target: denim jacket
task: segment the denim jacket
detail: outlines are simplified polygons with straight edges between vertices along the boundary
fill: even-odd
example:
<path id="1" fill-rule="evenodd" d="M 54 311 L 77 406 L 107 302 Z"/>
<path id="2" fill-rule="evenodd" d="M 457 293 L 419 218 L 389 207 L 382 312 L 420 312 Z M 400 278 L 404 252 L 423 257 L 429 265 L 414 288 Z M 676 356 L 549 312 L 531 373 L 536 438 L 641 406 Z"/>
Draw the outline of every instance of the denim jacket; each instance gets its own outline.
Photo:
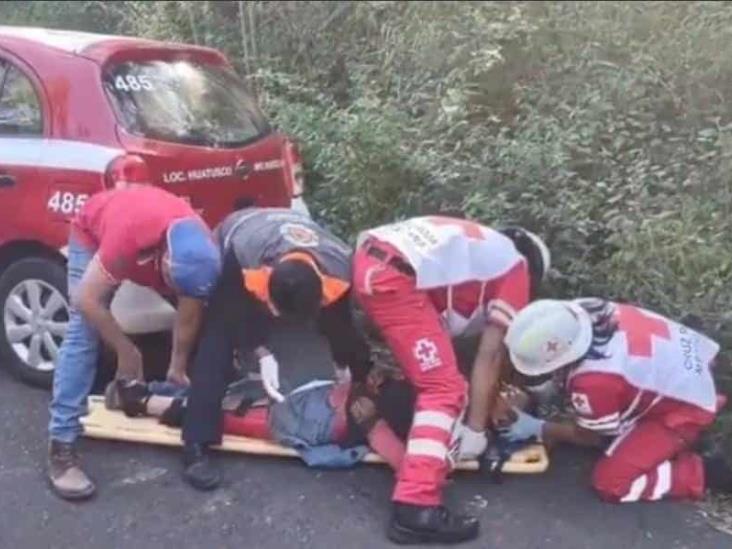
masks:
<path id="1" fill-rule="evenodd" d="M 333 442 L 333 436 L 336 413 L 330 402 L 329 396 L 333 388 L 333 382 L 309 388 L 303 387 L 290 393 L 284 402 L 274 404 L 270 409 L 270 429 L 275 440 L 282 445 L 296 449 L 305 463 L 310 467 L 333 468 L 348 468 L 361 461 L 368 451 L 368 447 L 363 445 L 350 448 L 343 448 Z"/>

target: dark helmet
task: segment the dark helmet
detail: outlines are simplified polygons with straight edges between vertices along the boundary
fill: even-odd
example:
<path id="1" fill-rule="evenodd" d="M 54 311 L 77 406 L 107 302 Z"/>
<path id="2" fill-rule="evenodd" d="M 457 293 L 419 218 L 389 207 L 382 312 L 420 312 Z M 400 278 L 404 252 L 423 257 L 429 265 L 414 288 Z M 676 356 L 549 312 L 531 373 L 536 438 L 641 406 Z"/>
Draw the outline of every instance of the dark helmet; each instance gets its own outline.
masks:
<path id="1" fill-rule="evenodd" d="M 512 226 L 499 229 L 499 231 L 513 241 L 516 248 L 527 260 L 533 288 L 537 288 L 540 282 L 544 280 L 551 267 L 551 255 L 547 246 L 541 238 L 535 234 L 521 227 Z"/>

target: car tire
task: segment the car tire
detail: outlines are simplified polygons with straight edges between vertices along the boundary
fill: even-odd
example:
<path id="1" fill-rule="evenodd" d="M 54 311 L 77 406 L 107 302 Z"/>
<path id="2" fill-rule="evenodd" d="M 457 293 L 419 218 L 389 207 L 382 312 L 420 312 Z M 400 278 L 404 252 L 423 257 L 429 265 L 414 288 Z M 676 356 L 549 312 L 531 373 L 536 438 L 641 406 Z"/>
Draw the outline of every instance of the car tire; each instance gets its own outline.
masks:
<path id="1" fill-rule="evenodd" d="M 8 267 L 0 278 L 0 361 L 19 379 L 31 385 L 47 388 L 52 386 L 54 364 L 68 320 L 67 276 L 64 266 L 60 262 L 38 257 L 19 260 Z"/>

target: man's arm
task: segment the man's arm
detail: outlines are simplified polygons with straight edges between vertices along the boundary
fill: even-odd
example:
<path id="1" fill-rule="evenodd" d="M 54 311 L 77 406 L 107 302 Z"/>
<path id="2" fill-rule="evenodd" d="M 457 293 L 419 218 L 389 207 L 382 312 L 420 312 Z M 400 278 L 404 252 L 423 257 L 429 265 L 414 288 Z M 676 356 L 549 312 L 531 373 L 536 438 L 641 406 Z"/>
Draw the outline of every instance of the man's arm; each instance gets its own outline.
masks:
<path id="1" fill-rule="evenodd" d="M 112 315 L 109 309 L 109 304 L 118 285 L 109 275 L 100 263 L 99 257 L 95 256 L 88 266 L 72 299 L 73 304 L 84 316 L 100 335 L 103 341 L 116 351 L 118 361 L 117 372 L 118 377 L 135 378 L 141 378 L 143 373 L 142 355 L 134 344 L 124 333 Z"/>
<path id="2" fill-rule="evenodd" d="M 327 307 L 322 311 L 320 321 L 320 328 L 329 341 L 333 357 L 339 368 L 349 367 L 354 381 L 364 381 L 372 365 L 369 347 L 362 332 L 356 327 L 351 309 L 349 292 L 336 302 Z"/>
<path id="3" fill-rule="evenodd" d="M 487 428 L 489 417 L 495 405 L 500 385 L 501 375 L 507 363 L 507 355 L 503 341 L 506 329 L 495 323 L 490 323 L 483 332 L 473 367 L 470 384 L 470 394 L 468 418 L 466 423 L 473 431 L 482 432 Z"/>
<path id="4" fill-rule="evenodd" d="M 179 296 L 173 333 L 173 346 L 167 379 L 181 385 L 189 385 L 187 371 L 190 357 L 196 342 L 203 316 L 204 302 L 200 300 L 187 297 Z"/>

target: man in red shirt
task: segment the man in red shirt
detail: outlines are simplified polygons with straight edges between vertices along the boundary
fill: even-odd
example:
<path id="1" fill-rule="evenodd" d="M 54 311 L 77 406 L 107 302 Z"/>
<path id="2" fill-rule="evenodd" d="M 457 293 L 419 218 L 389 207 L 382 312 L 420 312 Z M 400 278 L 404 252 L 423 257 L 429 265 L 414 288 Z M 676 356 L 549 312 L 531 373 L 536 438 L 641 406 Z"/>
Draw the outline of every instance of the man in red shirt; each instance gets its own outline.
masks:
<path id="1" fill-rule="evenodd" d="M 82 429 L 79 419 L 84 412 L 86 400 L 93 384 L 101 340 L 117 353 L 118 378 L 137 378 L 142 376 L 142 357 L 135 345 L 123 332 L 108 309 L 117 287 L 125 280 L 154 289 L 164 295 L 177 298 L 177 316 L 175 324 L 173 351 L 169 371 L 169 379 L 184 382 L 188 358 L 197 334 L 203 303 L 215 285 L 221 268 L 220 254 L 208 228 L 184 200 L 156 187 L 138 186 L 133 188 L 106 191 L 93 196 L 72 222 L 68 251 L 68 290 L 72 305 L 69 322 L 55 370 L 52 402 L 50 408 L 48 477 L 57 495 L 69 499 L 90 498 L 96 487 L 81 468 L 74 444 Z"/>
<path id="2" fill-rule="evenodd" d="M 533 234 L 519 228 L 497 231 L 469 221 L 444 217 L 418 217 L 369 230 L 361 235 L 353 263 L 353 277 L 356 296 L 371 321 L 376 325 L 417 394 L 414 418 L 393 496 L 394 511 L 388 532 L 389 539 L 398 543 L 454 543 L 477 537 L 478 521 L 466 515 L 453 514 L 441 505 L 442 492 L 456 440 L 461 438 L 460 453 L 465 457 L 475 457 L 486 449 L 485 430 L 497 398 L 501 373 L 507 362 L 502 338 L 515 313 L 529 302 L 532 291 L 549 268 L 549 253 L 543 242 Z M 458 369 L 451 337 L 480 335 L 481 339 L 470 381 L 470 408 L 465 429 L 461 429 L 459 420 L 467 402 L 468 385 Z"/>

